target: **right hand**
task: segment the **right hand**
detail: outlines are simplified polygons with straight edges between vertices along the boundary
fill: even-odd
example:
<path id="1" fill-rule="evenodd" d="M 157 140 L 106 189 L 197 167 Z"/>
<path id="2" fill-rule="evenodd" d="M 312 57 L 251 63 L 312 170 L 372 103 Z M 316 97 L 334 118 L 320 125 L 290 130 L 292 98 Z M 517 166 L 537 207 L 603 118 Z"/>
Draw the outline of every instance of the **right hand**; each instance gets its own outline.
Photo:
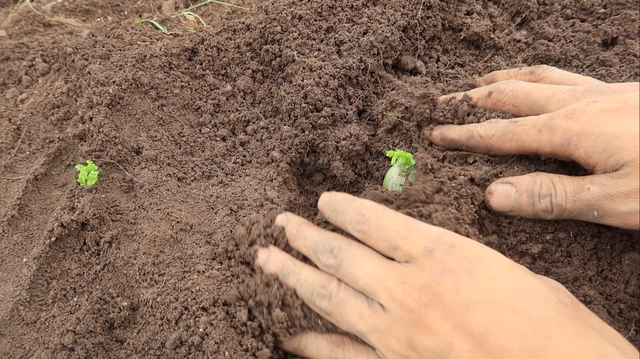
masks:
<path id="1" fill-rule="evenodd" d="M 275 275 L 286 285 L 294 289 L 299 297 L 312 309 L 342 329 L 359 337 L 366 345 L 342 335 L 311 332 L 301 333 L 281 343 L 283 349 L 308 358 L 379 359 L 451 358 L 464 359 L 602 359 L 638 359 L 638 350 L 621 335 L 591 312 L 560 284 L 548 278 L 535 274 L 496 251 L 480 243 L 452 232 L 421 222 L 376 203 L 342 193 L 323 193 L 317 206 L 326 219 L 358 240 L 320 228 L 308 221 L 291 213 L 279 214 L 274 224 L 283 227 L 290 245 L 318 266 L 312 266 L 297 259 L 275 246 L 258 248 L 254 264 L 268 275 Z"/>
<path id="2" fill-rule="evenodd" d="M 547 219 L 575 219 L 637 230 L 640 226 L 639 125 L 639 83 L 608 84 L 592 78 L 571 73 L 547 66 L 532 67 L 492 72 L 477 80 L 481 87 L 465 92 L 443 96 L 441 100 L 452 98 L 460 99 L 467 94 L 477 106 L 493 110 L 498 110 L 524 117 L 507 120 L 494 119 L 482 123 L 459 126 L 442 125 L 427 133 L 429 140 L 444 147 L 498 155 L 533 154 L 564 160 L 573 160 L 592 172 L 591 176 L 577 177 L 540 173 L 499 179 L 487 188 L 485 196 L 488 206 L 497 212 L 525 217 Z"/>

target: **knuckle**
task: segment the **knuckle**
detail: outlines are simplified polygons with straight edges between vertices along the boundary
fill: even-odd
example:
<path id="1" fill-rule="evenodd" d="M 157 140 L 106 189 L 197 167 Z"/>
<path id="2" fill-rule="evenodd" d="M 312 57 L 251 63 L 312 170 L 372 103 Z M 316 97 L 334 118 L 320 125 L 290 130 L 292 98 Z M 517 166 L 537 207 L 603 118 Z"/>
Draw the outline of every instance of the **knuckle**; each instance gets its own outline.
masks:
<path id="1" fill-rule="evenodd" d="M 486 89 L 491 91 L 492 95 L 489 102 L 495 105 L 505 104 L 512 103 L 520 90 L 523 88 L 523 82 L 519 80 L 511 79 L 506 79 L 508 80 L 503 80 L 491 85 Z"/>
<path id="2" fill-rule="evenodd" d="M 538 277 L 543 279 L 549 286 L 555 290 L 563 292 L 567 291 L 566 287 L 557 281 L 549 277 L 538 275 Z"/>
<path id="3" fill-rule="evenodd" d="M 518 80 L 510 79 L 508 80 L 500 81 L 494 85 L 494 91 L 504 98 L 508 97 L 514 91 L 522 85 L 522 82 Z"/>
<path id="4" fill-rule="evenodd" d="M 600 85 L 589 87 L 588 91 L 591 96 L 599 96 L 606 95 L 614 93 L 614 88 L 607 84 L 604 84 Z"/>
<path id="5" fill-rule="evenodd" d="M 374 223 L 374 219 L 378 210 L 371 203 L 365 202 L 357 208 L 354 213 L 351 222 L 351 234 L 357 237 L 366 236 L 370 232 L 371 228 Z"/>
<path id="6" fill-rule="evenodd" d="M 500 131 L 500 127 L 502 124 L 500 120 L 488 120 L 476 127 L 476 136 L 480 144 L 488 144 L 493 142 Z"/>
<path id="7" fill-rule="evenodd" d="M 594 109 L 594 101 L 588 102 L 582 102 L 578 104 L 570 106 L 562 110 L 562 115 L 561 119 L 567 122 L 580 122 L 590 118 L 592 113 Z"/>
<path id="8" fill-rule="evenodd" d="M 301 233 L 301 224 L 297 221 L 291 221 L 287 224 L 286 231 L 287 236 L 289 242 L 292 243 L 296 242 L 299 238 Z"/>
<path id="9" fill-rule="evenodd" d="M 354 355 L 357 351 L 357 348 L 354 342 L 350 339 L 346 337 L 342 336 L 335 336 L 331 338 L 332 343 L 331 350 L 330 354 L 331 354 L 330 358 L 337 358 L 342 357 L 346 354 Z"/>
<path id="10" fill-rule="evenodd" d="M 546 175 L 538 174 L 534 174 L 532 190 L 530 201 L 531 211 L 536 218 L 545 219 L 559 219 L 564 217 L 567 207 L 567 202 L 565 189 L 560 178 L 553 179 Z"/>
<path id="11" fill-rule="evenodd" d="M 340 281 L 337 278 L 333 277 L 314 287 L 310 294 L 311 294 L 310 300 L 313 306 L 325 317 L 330 317 L 330 308 L 334 307 L 342 285 Z"/>
<path id="12" fill-rule="evenodd" d="M 459 251 L 458 247 L 453 244 L 448 243 L 446 244 L 442 244 L 428 245 L 423 248 L 423 255 L 431 261 L 438 263 L 443 263 L 448 264 L 459 255 Z"/>
<path id="13" fill-rule="evenodd" d="M 558 70 L 557 68 L 547 65 L 538 65 L 530 68 L 530 75 L 533 81 L 543 81 L 548 79 L 554 75 Z"/>
<path id="14" fill-rule="evenodd" d="M 537 275 L 540 280 L 545 284 L 546 284 L 551 291 L 553 293 L 560 304 L 567 306 L 571 305 L 573 301 L 573 295 L 568 291 L 566 287 L 557 281 L 551 278 L 540 275 Z"/>
<path id="15" fill-rule="evenodd" d="M 341 255 L 344 249 L 344 243 L 337 241 L 325 240 L 321 241 L 317 244 L 316 253 L 317 259 L 324 268 L 332 272 L 336 270 L 340 267 L 342 257 Z"/>

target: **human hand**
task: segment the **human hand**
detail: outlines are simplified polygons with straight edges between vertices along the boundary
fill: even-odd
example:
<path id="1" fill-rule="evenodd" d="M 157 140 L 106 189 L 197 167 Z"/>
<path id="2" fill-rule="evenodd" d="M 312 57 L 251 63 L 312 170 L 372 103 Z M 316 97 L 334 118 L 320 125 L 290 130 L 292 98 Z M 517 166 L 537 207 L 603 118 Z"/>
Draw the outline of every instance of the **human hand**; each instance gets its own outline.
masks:
<path id="1" fill-rule="evenodd" d="M 449 231 L 423 223 L 373 202 L 341 193 L 323 193 L 318 202 L 319 210 L 330 222 L 359 239 L 362 243 L 320 228 L 292 213 L 283 213 L 276 218 L 276 225 L 283 226 L 290 245 L 314 262 L 318 268 L 303 263 L 274 246 L 257 249 L 255 264 L 267 274 L 276 275 L 314 310 L 344 330 L 356 335 L 369 345 L 362 344 L 347 337 L 335 334 L 305 333 L 295 336 L 282 344 L 283 349 L 305 357 L 316 358 L 372 359 L 419 358 L 529 359 L 538 358 L 638 358 L 638 351 L 618 333 L 599 319 L 557 282 L 535 274 L 482 244 Z"/>
<path id="2" fill-rule="evenodd" d="M 466 92 L 443 96 L 441 100 L 452 98 L 461 99 L 466 93 L 477 106 L 493 110 L 499 110 L 523 117 L 509 120 L 492 120 L 481 123 L 460 126 L 444 125 L 426 133 L 431 142 L 446 147 L 499 155 L 534 154 L 564 160 L 573 160 L 592 172 L 590 176 L 574 177 L 543 173 L 499 179 L 488 187 L 485 194 L 486 202 L 493 210 L 511 215 L 545 219 L 575 219 L 605 224 L 630 229 L 640 229 L 639 194 L 639 118 L 639 83 L 608 84 L 591 78 L 567 72 L 547 66 L 525 68 L 492 72 L 478 80 L 480 87 Z"/>

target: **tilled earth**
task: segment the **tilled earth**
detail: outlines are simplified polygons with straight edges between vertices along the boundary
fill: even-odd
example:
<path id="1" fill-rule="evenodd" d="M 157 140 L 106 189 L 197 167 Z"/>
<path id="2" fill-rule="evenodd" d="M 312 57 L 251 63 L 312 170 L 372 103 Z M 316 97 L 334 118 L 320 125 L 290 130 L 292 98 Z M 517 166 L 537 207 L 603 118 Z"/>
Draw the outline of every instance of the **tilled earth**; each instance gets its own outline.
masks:
<path id="1" fill-rule="evenodd" d="M 483 202 L 483 189 L 497 177 L 541 171 L 581 175 L 586 173 L 575 164 L 528 156 L 500 158 L 446 150 L 430 145 L 420 133 L 433 123 L 469 123 L 498 115 L 458 102 L 436 110 L 435 99 L 441 94 L 472 88 L 475 77 L 500 68 L 547 64 L 612 82 L 639 81 L 639 14 L 637 1 L 427 0 L 350 2 L 285 0 L 234 2 L 249 10 L 211 3 L 191 10 L 199 17 L 178 15 L 193 4 L 169 1 L 36 0 L 17 6 L 10 0 L 0 1 L 0 358 L 155 357 L 267 358 L 285 355 L 272 346 L 277 339 L 306 329 L 333 330 L 276 281 L 254 273 L 249 267 L 248 248 L 255 243 L 287 244 L 270 223 L 273 213 L 288 209 L 325 226 L 314 204 L 322 191 L 337 190 L 368 197 L 424 221 L 448 228 L 491 246 L 534 271 L 558 280 L 599 316 L 638 346 L 640 249 L 638 233 L 573 221 L 547 222 L 505 217 L 489 212 Z M 420 171 L 417 182 L 398 195 L 379 189 L 388 164 L 384 152 L 397 147 L 415 153 Z M 100 166 L 100 181 L 89 189 L 77 185 L 74 165 L 91 159 Z M 158 20 L 169 32 L 165 34 L 150 23 L 134 24 L 142 18 Z"/>

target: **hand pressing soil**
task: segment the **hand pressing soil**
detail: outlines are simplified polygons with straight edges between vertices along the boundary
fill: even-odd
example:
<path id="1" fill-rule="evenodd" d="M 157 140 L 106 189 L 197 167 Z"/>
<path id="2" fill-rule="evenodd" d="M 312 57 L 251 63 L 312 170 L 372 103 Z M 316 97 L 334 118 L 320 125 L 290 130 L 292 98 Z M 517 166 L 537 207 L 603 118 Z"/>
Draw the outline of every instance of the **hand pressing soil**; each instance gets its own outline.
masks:
<path id="1" fill-rule="evenodd" d="M 487 204 L 494 210 L 506 214 L 545 219 L 576 219 L 638 230 L 639 226 L 639 129 L 639 83 L 608 84 L 598 80 L 546 66 L 533 67 L 493 72 L 479 79 L 481 87 L 466 92 L 443 96 L 440 101 L 470 97 L 477 106 L 525 117 L 506 120 L 491 120 L 478 124 L 459 126 L 444 125 L 426 133 L 430 140 L 445 147 L 498 155 L 533 154 L 577 162 L 591 172 L 590 176 L 574 177 L 541 173 L 499 179 L 486 189 Z"/>

